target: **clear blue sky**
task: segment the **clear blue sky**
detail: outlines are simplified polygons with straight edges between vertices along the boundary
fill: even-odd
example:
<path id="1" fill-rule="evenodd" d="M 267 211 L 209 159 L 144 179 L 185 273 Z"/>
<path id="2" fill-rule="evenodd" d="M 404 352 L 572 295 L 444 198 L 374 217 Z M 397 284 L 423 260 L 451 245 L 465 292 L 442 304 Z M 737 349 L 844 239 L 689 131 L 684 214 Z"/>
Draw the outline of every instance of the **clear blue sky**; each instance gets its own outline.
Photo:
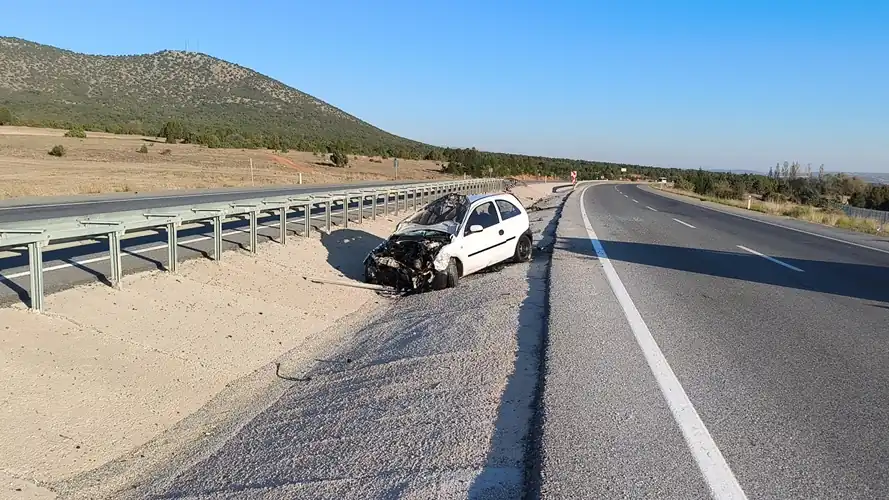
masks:
<path id="1" fill-rule="evenodd" d="M 587 1 L 341 1 L 234 0 L 129 2 L 102 0 L 80 1 L 8 0 L 3 7 L 2 34 L 94 54 L 136 54 L 186 46 L 257 70 L 326 101 L 393 133 L 435 144 L 544 155 L 686 167 L 766 169 L 782 160 L 826 165 L 828 170 L 889 172 L 889 1 L 825 0 Z"/>

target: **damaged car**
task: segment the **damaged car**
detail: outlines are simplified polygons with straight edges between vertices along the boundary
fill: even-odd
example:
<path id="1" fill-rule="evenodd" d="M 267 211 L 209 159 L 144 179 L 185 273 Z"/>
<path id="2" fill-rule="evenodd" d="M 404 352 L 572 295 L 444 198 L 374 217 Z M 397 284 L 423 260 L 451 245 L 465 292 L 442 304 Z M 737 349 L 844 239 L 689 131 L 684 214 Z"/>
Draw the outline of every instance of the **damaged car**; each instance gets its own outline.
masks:
<path id="1" fill-rule="evenodd" d="M 428 204 L 422 209 L 399 223 L 392 235 L 369 253 L 365 259 L 365 280 L 369 283 L 388 286 L 400 291 L 420 291 L 457 286 L 460 278 L 505 261 L 523 262 L 530 260 L 532 251 L 532 234 L 527 212 L 516 197 L 508 193 L 480 195 L 466 195 L 450 193 Z"/>

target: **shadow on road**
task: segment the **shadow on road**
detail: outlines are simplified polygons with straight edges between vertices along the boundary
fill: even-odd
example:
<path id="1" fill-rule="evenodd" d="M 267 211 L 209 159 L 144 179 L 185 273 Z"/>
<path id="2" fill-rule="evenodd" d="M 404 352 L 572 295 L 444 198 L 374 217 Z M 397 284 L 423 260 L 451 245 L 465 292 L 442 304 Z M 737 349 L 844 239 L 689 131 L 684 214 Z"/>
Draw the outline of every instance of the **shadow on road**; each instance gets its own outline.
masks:
<path id="1" fill-rule="evenodd" d="M 347 278 L 362 281 L 364 274 L 363 262 L 365 257 L 371 250 L 385 240 L 364 230 L 351 229 L 339 229 L 329 234 L 322 234 L 321 242 L 328 252 L 327 261 L 330 266 L 338 270 Z"/>
<path id="2" fill-rule="evenodd" d="M 626 262 L 667 269 L 763 284 L 882 302 L 889 302 L 889 261 L 883 266 L 777 257 L 780 261 L 803 270 L 799 272 L 781 266 L 756 255 L 744 252 L 734 252 L 643 243 L 604 240 L 600 241 L 609 259 L 613 261 Z M 558 242 L 558 248 L 581 254 L 596 259 L 589 240 L 581 238 L 569 238 Z"/>
<path id="3" fill-rule="evenodd" d="M 507 498 L 508 484 L 520 484 L 524 490 L 524 498 L 539 498 L 539 461 L 538 452 L 541 427 L 539 405 L 544 389 L 544 351 L 547 340 L 548 302 L 548 287 L 552 245 L 562 208 L 561 204 L 555 207 L 541 208 L 545 210 L 553 209 L 554 213 L 540 233 L 539 240 L 526 274 L 528 291 L 519 308 L 518 315 L 517 348 L 513 371 L 502 394 L 486 462 L 481 473 L 476 477 L 470 488 L 468 498 L 473 499 L 492 498 Z M 505 450 L 522 450 L 522 467 L 520 471 L 503 462 Z"/>

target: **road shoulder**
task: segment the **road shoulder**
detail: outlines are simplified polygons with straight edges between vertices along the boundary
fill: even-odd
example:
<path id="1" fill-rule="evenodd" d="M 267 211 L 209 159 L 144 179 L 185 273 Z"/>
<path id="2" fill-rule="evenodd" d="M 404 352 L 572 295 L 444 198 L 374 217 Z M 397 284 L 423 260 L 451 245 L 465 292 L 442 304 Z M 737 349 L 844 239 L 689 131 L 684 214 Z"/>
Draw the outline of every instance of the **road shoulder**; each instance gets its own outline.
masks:
<path id="1" fill-rule="evenodd" d="M 543 250 L 528 264 L 513 264 L 464 278 L 457 288 L 405 297 L 380 316 L 356 330 L 349 340 L 314 361 L 305 371 L 281 366 L 290 381 L 288 391 L 200 461 L 138 488 L 133 496 L 166 495 L 195 498 L 284 496 L 314 498 L 435 498 L 520 498 L 524 489 L 528 445 L 545 319 L 547 274 L 550 255 Z M 562 196 L 556 196 L 529 213 L 537 242 L 552 229 Z"/>

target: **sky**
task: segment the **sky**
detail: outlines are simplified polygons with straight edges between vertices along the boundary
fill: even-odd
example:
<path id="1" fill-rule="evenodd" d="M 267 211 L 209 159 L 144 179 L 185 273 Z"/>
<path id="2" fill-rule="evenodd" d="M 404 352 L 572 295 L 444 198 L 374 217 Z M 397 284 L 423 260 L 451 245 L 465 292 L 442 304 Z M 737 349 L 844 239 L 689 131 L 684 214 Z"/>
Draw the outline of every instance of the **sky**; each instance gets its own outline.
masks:
<path id="1" fill-rule="evenodd" d="M 325 0 L 179 1 L 155 0 L 151 2 L 5 0 L 0 33 L 90 54 L 138 54 L 170 49 L 196 50 L 254 69 L 330 103 L 389 132 L 436 145 L 672 167 L 767 170 L 778 161 L 797 161 L 831 170 L 889 172 L 889 0 L 598 1 L 592 0 L 509 1 Z"/>

